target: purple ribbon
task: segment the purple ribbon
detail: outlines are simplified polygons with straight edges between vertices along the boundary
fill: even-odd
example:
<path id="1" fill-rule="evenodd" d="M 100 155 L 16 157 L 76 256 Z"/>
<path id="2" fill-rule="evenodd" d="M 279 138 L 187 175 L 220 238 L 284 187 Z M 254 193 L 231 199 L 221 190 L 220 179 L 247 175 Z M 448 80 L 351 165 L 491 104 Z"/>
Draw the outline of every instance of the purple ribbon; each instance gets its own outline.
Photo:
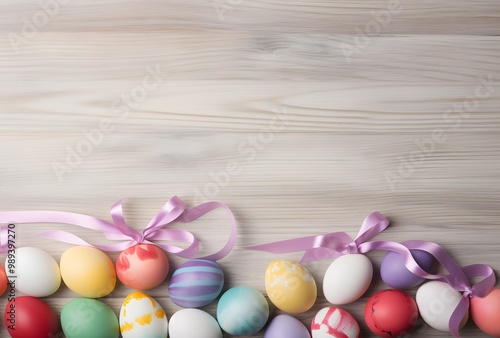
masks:
<path id="1" fill-rule="evenodd" d="M 343 255 L 357 253 L 363 254 L 373 250 L 381 250 L 397 252 L 403 256 L 406 267 L 414 274 L 425 279 L 438 280 L 446 282 L 455 290 L 462 293 L 461 299 L 450 319 L 449 326 L 450 332 L 456 337 L 460 337 L 459 332 L 460 323 L 469 307 L 471 297 L 484 297 L 492 290 L 496 282 L 495 274 L 492 268 L 483 264 L 475 264 L 461 268 L 451 256 L 437 243 L 415 240 L 399 243 L 387 241 L 368 241 L 388 227 L 389 221 L 380 212 L 374 212 L 365 219 L 357 236 L 354 240 L 346 232 L 337 232 L 321 235 L 304 237 L 247 247 L 247 249 L 264 251 L 275 254 L 288 253 L 300 251 L 306 251 L 299 262 L 315 261 L 335 258 Z M 420 267 L 409 250 L 423 250 L 429 253 L 447 270 L 448 274 L 432 274 L 427 272 Z M 469 280 L 475 277 L 485 277 L 472 286 Z"/>
<path id="2" fill-rule="evenodd" d="M 304 262 L 315 261 L 335 258 L 347 254 L 364 253 L 363 244 L 364 243 L 374 237 L 388 227 L 389 223 L 388 219 L 379 212 L 373 212 L 365 218 L 355 240 L 345 232 L 335 232 L 322 235 L 310 236 L 247 247 L 247 249 L 263 251 L 275 254 L 287 253 L 301 251 L 306 251 L 299 262 Z"/>
<path id="3" fill-rule="evenodd" d="M 435 243 L 417 240 L 411 240 L 400 243 L 388 242 L 375 242 L 367 243 L 372 251 L 376 249 L 398 252 L 403 255 L 405 262 L 405 266 L 414 274 L 423 278 L 443 281 L 447 283 L 455 290 L 463 294 L 459 303 L 452 314 L 449 324 L 449 331 L 456 337 L 460 337 L 459 330 L 460 324 L 462 320 L 469 308 L 471 297 L 484 297 L 493 289 L 496 282 L 496 278 L 493 270 L 490 266 L 483 264 L 475 264 L 466 266 L 461 268 L 453 258 L 439 245 Z M 426 272 L 418 266 L 411 254 L 410 250 L 421 250 L 430 253 L 446 270 L 449 274 L 431 274 Z M 483 279 L 473 285 L 469 281 L 476 277 L 483 277 Z"/>
<path id="4" fill-rule="evenodd" d="M 0 223 L 55 223 L 70 224 L 102 232 L 107 239 L 122 242 L 110 245 L 94 245 L 69 232 L 58 230 L 43 232 L 38 236 L 76 245 L 91 246 L 106 251 L 121 251 L 140 243 L 157 245 L 166 251 L 185 258 L 192 258 L 199 251 L 199 242 L 192 233 L 184 230 L 174 229 L 164 229 L 165 226 L 175 221 L 188 223 L 197 219 L 214 209 L 223 208 L 229 213 L 231 221 L 231 232 L 228 240 L 222 249 L 215 253 L 201 258 L 215 260 L 220 260 L 229 254 L 236 242 L 237 230 L 236 219 L 228 206 L 219 202 L 208 202 L 189 209 L 179 197 L 175 196 L 168 201 L 149 223 L 141 233 L 126 224 L 123 214 L 122 199 L 114 204 L 110 211 L 112 222 L 91 216 L 75 213 L 55 211 L 10 211 L 0 212 Z M 7 227 L 3 226 L 0 230 L 0 252 L 7 252 Z M 174 245 L 153 243 L 153 241 L 175 241 L 189 244 L 187 248 L 182 248 Z"/>

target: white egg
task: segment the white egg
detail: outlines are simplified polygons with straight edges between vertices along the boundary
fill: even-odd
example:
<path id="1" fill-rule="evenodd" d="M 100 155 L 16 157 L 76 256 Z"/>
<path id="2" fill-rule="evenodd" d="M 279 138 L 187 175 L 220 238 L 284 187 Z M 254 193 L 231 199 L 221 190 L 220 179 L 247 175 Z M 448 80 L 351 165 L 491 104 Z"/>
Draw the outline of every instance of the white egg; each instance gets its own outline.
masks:
<path id="1" fill-rule="evenodd" d="M 163 309 L 156 300 L 144 293 L 140 292 L 131 292 L 124 301 L 121 308 L 119 321 L 120 325 L 120 331 L 123 338 L 142 338 L 147 337 L 166 338 L 168 333 L 168 321 L 165 313 Z"/>
<path id="2" fill-rule="evenodd" d="M 418 288 L 416 295 L 416 302 L 421 316 L 426 323 L 437 330 L 449 332 L 449 322 L 452 314 L 456 308 L 461 298 L 461 293 L 455 290 L 447 283 L 440 281 L 429 281 Z M 468 319 L 468 311 L 460 324 L 460 329 L 465 325 Z"/>
<path id="3" fill-rule="evenodd" d="M 373 267 L 369 258 L 361 254 L 347 254 L 339 257 L 332 262 L 325 273 L 323 281 L 323 292 L 326 299 L 331 303 L 335 305 L 339 305 L 351 303 L 361 297 L 368 289 L 372 279 L 373 273 Z"/>
<path id="4" fill-rule="evenodd" d="M 183 309 L 177 312 L 171 317 L 170 322 L 169 334 L 170 338 L 189 338 L 193 337 L 214 338 L 223 338 L 222 332 L 216 320 L 211 315 L 204 311 L 197 309 L 191 308 L 189 309 Z"/>
<path id="5" fill-rule="evenodd" d="M 61 276 L 59 266 L 55 259 L 46 252 L 40 249 L 32 247 L 22 247 L 15 250 L 14 253 L 8 255 L 5 261 L 5 270 L 8 276 L 15 276 L 15 288 L 24 295 L 36 297 L 45 297 L 51 295 L 57 291 L 61 283 Z"/>

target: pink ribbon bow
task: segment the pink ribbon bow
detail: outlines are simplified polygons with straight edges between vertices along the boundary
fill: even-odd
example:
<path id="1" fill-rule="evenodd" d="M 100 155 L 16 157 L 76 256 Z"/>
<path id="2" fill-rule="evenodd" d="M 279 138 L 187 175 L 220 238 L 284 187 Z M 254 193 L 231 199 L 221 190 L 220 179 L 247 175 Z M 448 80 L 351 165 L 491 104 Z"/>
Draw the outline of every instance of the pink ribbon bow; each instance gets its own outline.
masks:
<path id="1" fill-rule="evenodd" d="M 199 251 L 199 242 L 192 233 L 184 230 L 174 229 L 164 229 L 165 226 L 175 221 L 188 223 L 197 219 L 214 209 L 223 208 L 228 211 L 231 221 L 231 231 L 229 239 L 222 249 L 215 253 L 201 258 L 215 260 L 223 259 L 232 249 L 236 241 L 237 229 L 235 218 L 228 206 L 219 202 L 207 202 L 187 210 L 184 203 L 179 197 L 175 196 L 169 200 L 141 232 L 127 225 L 123 216 L 122 201 L 119 201 L 113 205 L 110 212 L 113 223 L 105 220 L 91 216 L 75 213 L 55 211 L 12 211 L 0 212 L 0 223 L 57 223 L 70 224 L 102 232 L 107 239 L 122 242 L 110 245 L 94 245 L 69 232 L 58 230 L 43 232 L 39 236 L 71 244 L 96 247 L 104 251 L 122 251 L 130 247 L 141 243 L 157 245 L 166 251 L 185 258 L 192 258 Z M 1 227 L 0 232 L 0 252 L 7 252 L 7 242 L 6 227 Z M 159 244 L 152 241 L 177 241 L 189 244 L 187 248 L 166 244 Z"/>
<path id="2" fill-rule="evenodd" d="M 263 251 L 275 254 L 287 253 L 301 251 L 306 251 L 299 262 L 305 262 L 336 258 L 343 255 L 355 253 L 365 253 L 365 243 L 388 227 L 389 223 L 388 219 L 379 212 L 373 212 L 365 218 L 359 231 L 358 235 L 354 239 L 345 232 L 335 232 L 322 235 L 310 236 L 247 247 L 247 249 Z"/>

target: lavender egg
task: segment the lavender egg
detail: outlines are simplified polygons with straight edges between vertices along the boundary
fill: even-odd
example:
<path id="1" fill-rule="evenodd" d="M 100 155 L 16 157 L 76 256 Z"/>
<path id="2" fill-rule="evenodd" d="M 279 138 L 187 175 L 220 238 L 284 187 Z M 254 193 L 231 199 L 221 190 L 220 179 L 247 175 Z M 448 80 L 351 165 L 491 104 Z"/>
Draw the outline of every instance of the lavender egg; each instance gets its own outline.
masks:
<path id="1" fill-rule="evenodd" d="M 417 276 L 410 272 L 406 267 L 404 263 L 404 259 L 402 255 L 396 252 L 388 252 L 384 257 L 381 264 L 380 271 L 382 280 L 389 286 L 396 289 L 408 289 L 416 286 L 422 283 L 425 279 Z M 434 257 L 427 252 L 420 250 L 410 250 L 413 257 L 422 269 L 428 272 L 431 270 L 434 263 Z"/>
<path id="2" fill-rule="evenodd" d="M 202 259 L 193 259 L 181 265 L 172 275 L 168 288 L 168 292 L 171 299 L 176 305 L 186 308 L 197 308 L 205 306 L 215 300 L 221 292 L 224 284 L 224 274 L 219 264 L 215 261 Z"/>
<path id="3" fill-rule="evenodd" d="M 265 332 L 264 338 L 311 338 L 308 330 L 302 322 L 291 316 L 282 314 L 275 317 L 271 322 Z"/>

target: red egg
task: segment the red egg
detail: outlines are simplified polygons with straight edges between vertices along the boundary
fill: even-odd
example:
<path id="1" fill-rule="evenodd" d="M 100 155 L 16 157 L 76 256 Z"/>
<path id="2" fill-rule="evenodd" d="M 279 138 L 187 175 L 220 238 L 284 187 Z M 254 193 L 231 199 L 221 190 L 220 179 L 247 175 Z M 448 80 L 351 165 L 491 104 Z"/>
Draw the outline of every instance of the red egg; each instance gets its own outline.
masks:
<path id="1" fill-rule="evenodd" d="M 471 300 L 471 304 L 470 309 L 472 318 L 474 322 L 482 331 L 491 336 L 500 337 L 500 289 L 495 288 L 486 296 L 482 298 L 474 297 Z"/>
<path id="2" fill-rule="evenodd" d="M 6 290 L 8 285 L 8 281 L 4 267 L 3 266 L 0 266 L 0 296 L 3 295 Z"/>
<path id="3" fill-rule="evenodd" d="M 365 307 L 364 315 L 365 321 L 372 332 L 381 337 L 391 338 L 409 332 L 415 324 L 418 318 L 418 309 L 414 299 L 404 292 L 399 290 L 390 289 L 378 292 L 369 299 Z"/>
<path id="4" fill-rule="evenodd" d="M 169 263 L 165 254 L 160 247 L 150 244 L 138 244 L 127 249 L 120 253 L 116 262 L 116 274 L 120 281 L 125 285 L 131 288 L 139 290 L 147 290 L 155 287 L 162 283 L 168 274 L 169 267 Z"/>
<path id="5" fill-rule="evenodd" d="M 59 321 L 57 316 L 48 304 L 37 298 L 28 296 L 20 296 L 14 298 L 6 304 L 4 316 L 4 321 L 9 334 L 13 338 L 40 338 L 55 337 L 60 331 Z"/>

